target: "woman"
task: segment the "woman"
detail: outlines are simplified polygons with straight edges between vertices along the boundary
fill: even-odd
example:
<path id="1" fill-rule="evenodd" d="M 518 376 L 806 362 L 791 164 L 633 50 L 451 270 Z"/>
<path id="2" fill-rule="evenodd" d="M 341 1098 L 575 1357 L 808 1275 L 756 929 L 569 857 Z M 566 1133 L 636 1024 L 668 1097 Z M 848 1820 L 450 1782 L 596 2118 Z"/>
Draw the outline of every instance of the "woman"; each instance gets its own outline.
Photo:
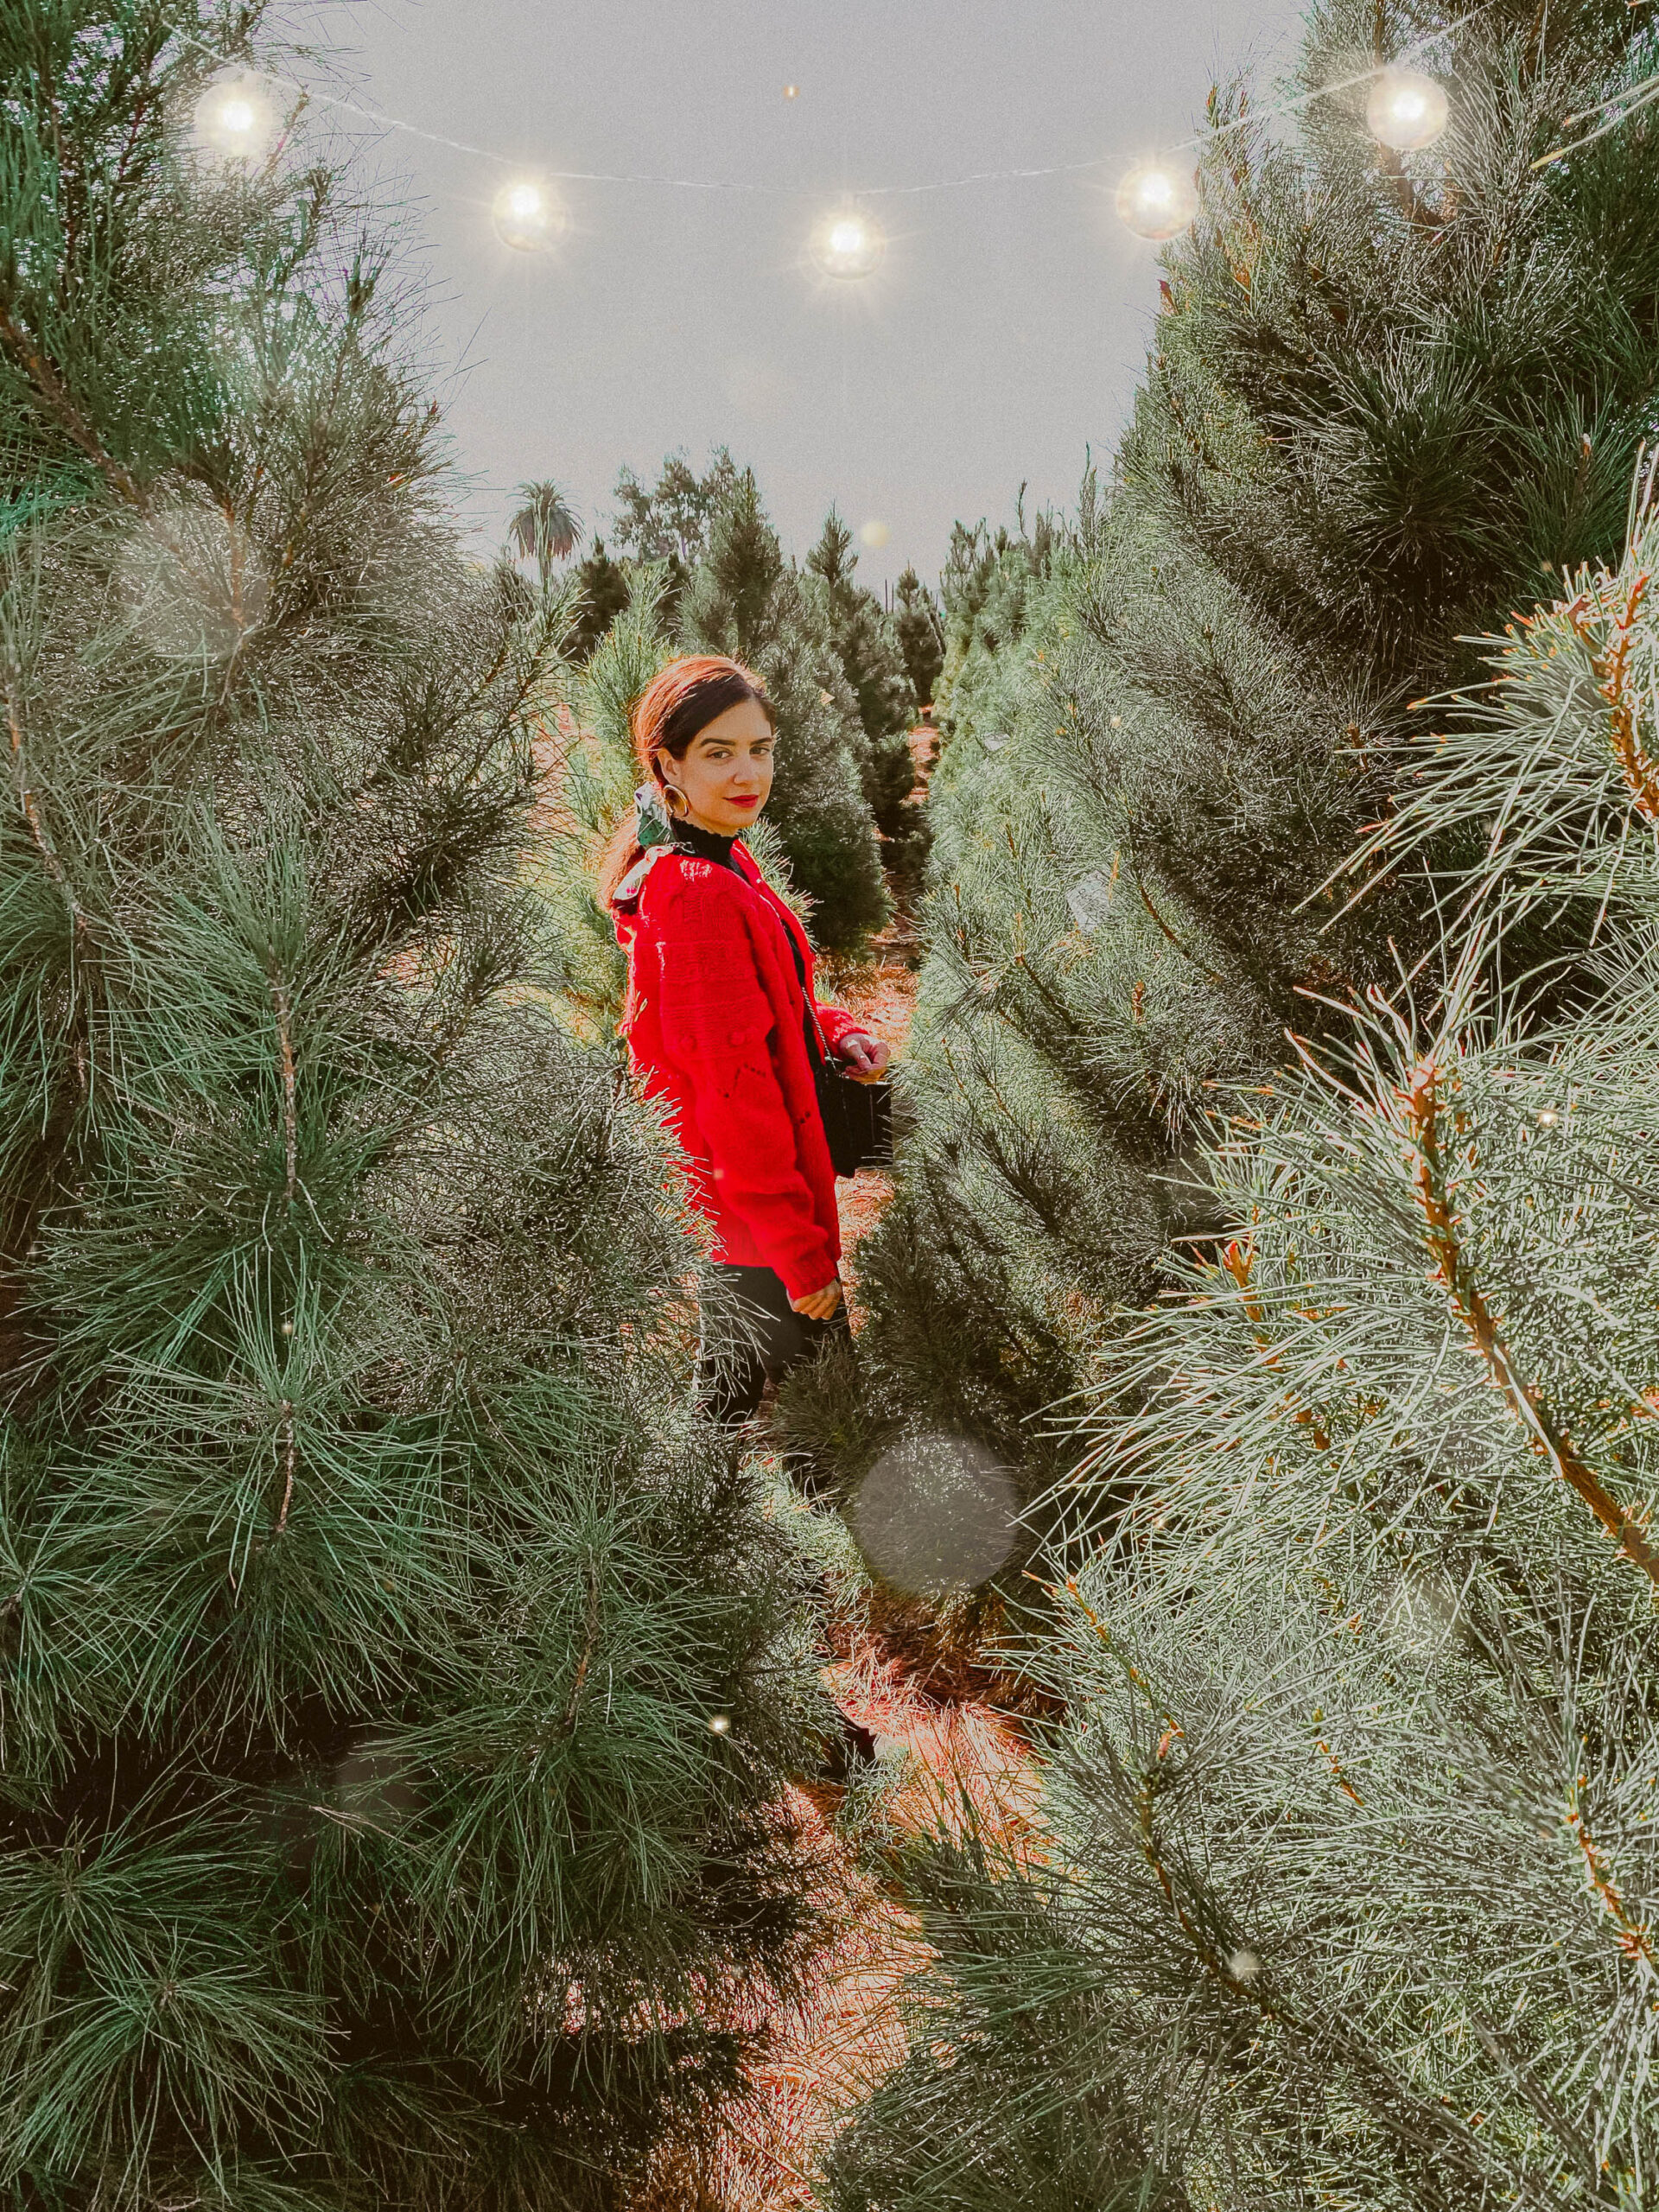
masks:
<path id="1" fill-rule="evenodd" d="M 889 1049 L 844 1012 L 813 1002 L 811 946 L 794 914 L 765 881 L 741 839 L 761 813 L 772 789 L 775 715 L 759 679 L 734 661 L 713 656 L 677 660 L 656 677 L 632 710 L 634 744 L 647 779 L 639 795 L 637 825 L 616 840 L 603 878 L 630 974 L 623 1029 L 646 1090 L 665 1104 L 687 1157 L 694 1201 L 713 1223 L 718 1281 L 704 1311 L 703 1396 L 716 1419 L 738 1423 L 755 1413 L 767 1377 L 779 1376 L 836 1330 L 845 1331 L 834 1176 L 817 1097 L 814 1065 L 824 1052 L 867 1080 L 887 1066 Z"/>

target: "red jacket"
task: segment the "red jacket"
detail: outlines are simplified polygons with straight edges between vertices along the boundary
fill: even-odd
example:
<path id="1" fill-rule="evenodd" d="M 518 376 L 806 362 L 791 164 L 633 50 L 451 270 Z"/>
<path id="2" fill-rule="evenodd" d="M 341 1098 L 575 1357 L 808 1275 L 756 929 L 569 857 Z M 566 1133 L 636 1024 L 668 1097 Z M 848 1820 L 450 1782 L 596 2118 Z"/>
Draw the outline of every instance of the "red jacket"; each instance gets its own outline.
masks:
<path id="1" fill-rule="evenodd" d="M 613 909 L 620 941 L 628 955 L 629 984 L 622 1029 L 647 1092 L 665 1104 L 688 1160 L 694 1200 L 715 1227 L 715 1257 L 732 1264 L 765 1266 L 779 1274 L 791 1299 L 810 1295 L 835 1278 L 841 1249 L 834 1179 L 804 1033 L 804 995 L 789 945 L 791 936 L 801 952 L 810 994 L 814 959 L 804 931 L 740 842 L 732 851 L 743 875 L 700 858 L 664 851 L 632 893 L 624 886 Z M 817 1007 L 818 1023 L 831 1050 L 860 1024 L 841 1009 Z"/>

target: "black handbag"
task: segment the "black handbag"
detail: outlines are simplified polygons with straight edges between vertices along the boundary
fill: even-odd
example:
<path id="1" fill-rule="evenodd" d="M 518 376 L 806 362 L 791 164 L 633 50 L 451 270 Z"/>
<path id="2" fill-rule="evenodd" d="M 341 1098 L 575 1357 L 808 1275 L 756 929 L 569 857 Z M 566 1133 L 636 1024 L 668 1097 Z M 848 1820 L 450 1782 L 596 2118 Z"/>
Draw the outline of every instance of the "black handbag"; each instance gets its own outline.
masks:
<path id="1" fill-rule="evenodd" d="M 890 1166 L 893 1161 L 893 1085 L 886 1079 L 859 1081 L 831 1056 L 809 1000 L 810 1033 L 816 1046 L 814 1072 L 817 1100 L 834 1173 L 839 1177 L 850 1177 L 864 1167 Z"/>

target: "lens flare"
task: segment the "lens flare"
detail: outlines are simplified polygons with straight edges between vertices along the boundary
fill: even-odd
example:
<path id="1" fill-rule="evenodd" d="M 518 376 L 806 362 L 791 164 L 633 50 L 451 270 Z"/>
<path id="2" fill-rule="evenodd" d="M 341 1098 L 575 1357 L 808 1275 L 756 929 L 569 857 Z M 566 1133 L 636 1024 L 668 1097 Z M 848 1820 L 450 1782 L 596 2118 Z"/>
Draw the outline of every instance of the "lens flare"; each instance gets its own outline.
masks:
<path id="1" fill-rule="evenodd" d="M 391 1743 L 365 1740 L 337 1762 L 333 1769 L 334 1796 L 340 1818 L 348 1826 L 388 1834 L 405 1824 L 422 1808 L 422 1797 L 411 1779 L 410 1764 Z"/>
<path id="2" fill-rule="evenodd" d="M 163 658 L 221 664 L 236 656 L 265 618 L 270 591 L 269 568 L 242 524 L 202 497 L 159 501 L 133 523 L 115 553 L 112 568 L 118 600 L 134 633 L 150 652 Z"/>
<path id="3" fill-rule="evenodd" d="M 813 260 L 823 274 L 840 280 L 855 280 L 869 276 L 880 265 L 886 251 L 886 239 L 874 220 L 857 211 L 842 211 L 826 218 L 813 233 L 810 248 Z"/>
<path id="4" fill-rule="evenodd" d="M 1155 162 L 1140 165 L 1128 172 L 1116 188 L 1116 205 L 1120 219 L 1138 235 L 1154 240 L 1171 238 L 1190 225 L 1198 209 L 1198 194 L 1195 175 L 1172 164 Z"/>
<path id="5" fill-rule="evenodd" d="M 1435 79 L 1414 70 L 1394 67 L 1379 74 L 1367 100 L 1366 122 L 1370 133 L 1382 144 L 1401 152 L 1417 150 L 1433 143 L 1446 129 L 1449 118 L 1449 99 L 1445 90 Z"/>
<path id="6" fill-rule="evenodd" d="M 873 518 L 862 524 L 858 534 L 861 543 L 867 549 L 872 550 L 881 550 L 890 543 L 892 532 L 887 521 Z"/>
<path id="7" fill-rule="evenodd" d="M 535 179 L 521 178 L 507 183 L 496 194 L 492 209 L 494 229 L 503 243 L 519 251 L 532 252 L 546 250 L 557 242 L 568 227 L 568 212 L 557 196 Z"/>
<path id="8" fill-rule="evenodd" d="M 261 80 L 248 72 L 215 79 L 197 99 L 193 113 L 194 140 L 198 149 L 229 162 L 251 165 L 264 158 L 276 137 L 280 118 Z"/>
<path id="9" fill-rule="evenodd" d="M 986 1446 L 971 1438 L 941 1432 L 906 1437 L 874 1462 L 861 1485 L 849 1516 L 857 1541 L 868 1561 L 893 1587 L 912 1595 L 933 1596 L 974 1588 L 985 1581 L 1009 1560 L 1020 1544 L 1020 1500 L 1012 1476 Z"/>

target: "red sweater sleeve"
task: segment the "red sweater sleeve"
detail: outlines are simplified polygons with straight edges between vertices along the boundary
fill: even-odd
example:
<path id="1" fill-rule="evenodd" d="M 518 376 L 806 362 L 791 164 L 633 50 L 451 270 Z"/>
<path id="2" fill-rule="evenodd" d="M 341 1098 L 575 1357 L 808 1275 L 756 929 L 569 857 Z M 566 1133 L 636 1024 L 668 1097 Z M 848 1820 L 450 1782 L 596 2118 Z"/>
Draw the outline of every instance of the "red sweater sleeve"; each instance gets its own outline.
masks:
<path id="1" fill-rule="evenodd" d="M 837 1048 L 843 1038 L 851 1033 L 871 1034 L 866 1024 L 845 1010 L 832 1007 L 818 1005 L 816 1009 L 820 1027 L 827 1045 L 832 1052 Z"/>
<path id="2" fill-rule="evenodd" d="M 837 1266 L 829 1241 L 815 1218 L 810 1192 L 797 1164 L 797 1136 L 768 1044 L 774 1020 L 743 912 L 719 885 L 683 870 L 662 909 L 658 928 L 663 1043 L 690 1090 L 697 1127 L 707 1149 L 721 1206 L 741 1217 L 791 1298 L 808 1296 L 834 1279 Z"/>

